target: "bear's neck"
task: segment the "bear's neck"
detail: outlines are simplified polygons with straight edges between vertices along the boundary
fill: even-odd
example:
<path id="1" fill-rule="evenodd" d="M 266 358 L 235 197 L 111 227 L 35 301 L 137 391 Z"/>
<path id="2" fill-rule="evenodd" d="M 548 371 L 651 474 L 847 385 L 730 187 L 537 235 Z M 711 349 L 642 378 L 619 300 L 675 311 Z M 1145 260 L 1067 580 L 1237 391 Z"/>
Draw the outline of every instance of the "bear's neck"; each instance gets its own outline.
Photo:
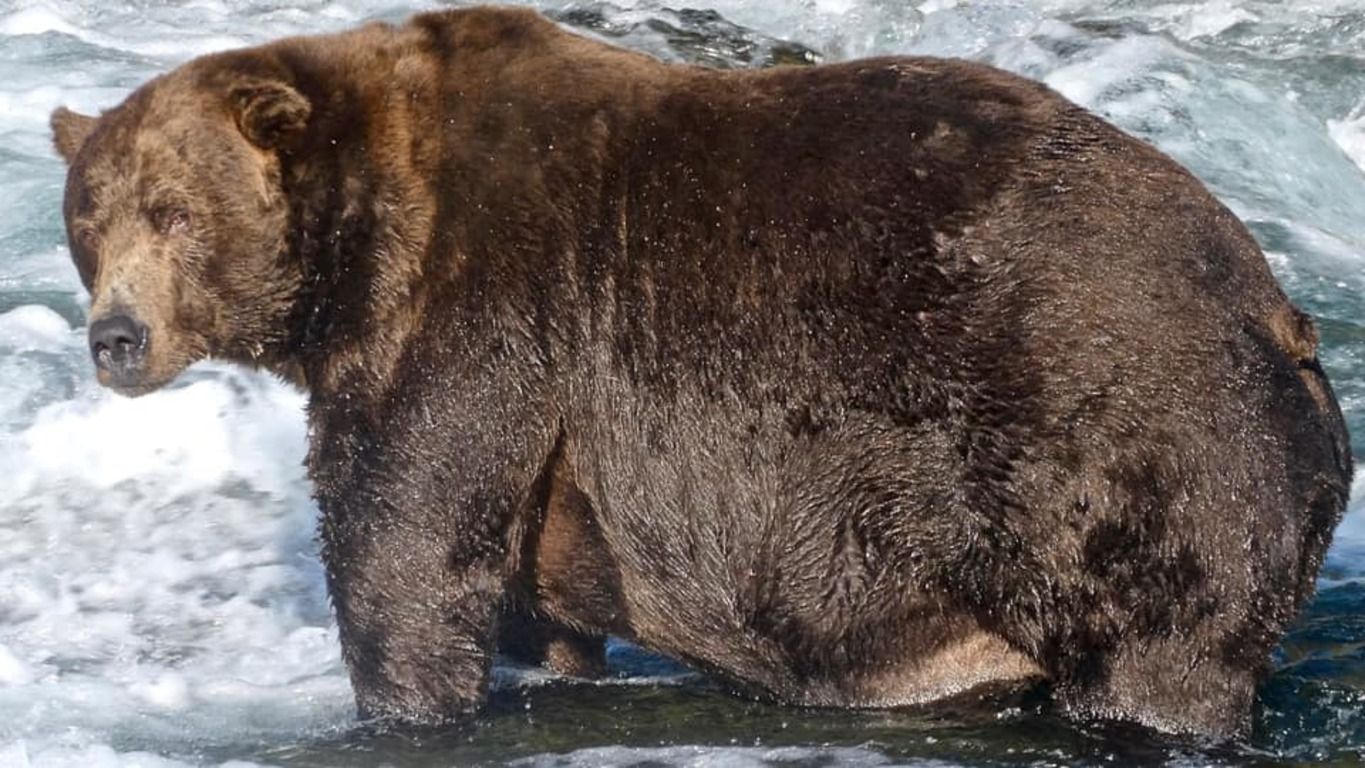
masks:
<path id="1" fill-rule="evenodd" d="M 382 392 L 427 301 L 420 280 L 429 249 L 432 203 L 415 169 L 401 162 L 414 151 L 410 124 L 420 106 L 409 100 L 389 97 L 392 87 L 379 94 L 365 91 L 387 81 L 376 76 L 364 83 L 346 79 L 351 68 L 338 61 L 302 56 L 309 68 L 296 67 L 301 89 L 317 106 L 307 139 L 285 158 L 282 169 L 287 199 L 291 201 L 290 254 L 303 273 L 290 324 L 295 331 L 277 369 L 310 391 L 315 400 L 337 394 L 342 388 L 355 392 Z"/>
<path id="2" fill-rule="evenodd" d="M 315 106 L 307 140 L 282 168 L 292 209 L 291 251 L 304 270 L 289 356 L 314 400 L 387 399 L 397 365 L 413 343 L 441 343 L 459 313 L 480 318 L 503 307 L 546 306 L 574 301 L 578 256 L 620 251 L 629 142 L 636 116 L 649 113 L 642 100 L 660 98 L 647 84 L 681 76 L 659 62 L 560 33 L 545 22 L 541 40 L 491 45 L 434 46 L 409 39 L 427 33 L 412 27 L 393 30 L 396 42 L 380 54 L 361 45 L 304 50 L 286 58 L 300 90 Z M 544 76 L 567 59 L 592 76 L 574 77 L 573 92 L 545 88 Z"/>

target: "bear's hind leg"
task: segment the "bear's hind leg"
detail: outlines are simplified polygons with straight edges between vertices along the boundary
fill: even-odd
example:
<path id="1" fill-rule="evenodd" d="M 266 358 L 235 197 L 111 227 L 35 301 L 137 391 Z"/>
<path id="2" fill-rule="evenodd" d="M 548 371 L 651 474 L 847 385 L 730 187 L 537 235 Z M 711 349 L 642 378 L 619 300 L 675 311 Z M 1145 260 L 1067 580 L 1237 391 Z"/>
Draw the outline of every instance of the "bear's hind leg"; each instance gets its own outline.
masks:
<path id="1" fill-rule="evenodd" d="M 1237 668 L 1217 654 L 1191 651 L 1189 638 L 1171 637 L 1134 640 L 1102 656 L 1091 656 L 1082 669 L 1073 669 L 1055 690 L 1059 705 L 1070 714 L 1086 717 L 1131 720 L 1165 732 L 1199 734 L 1225 738 L 1246 737 L 1250 727 L 1250 715 L 1260 674 L 1256 670 Z"/>
<path id="2" fill-rule="evenodd" d="M 567 446 L 561 441 L 541 480 L 541 486 L 515 533 L 517 557 L 509 593 L 513 596 L 500 619 L 498 651 L 520 662 L 545 667 L 559 674 L 592 679 L 606 673 L 605 644 L 607 633 L 620 629 L 620 586 L 615 564 L 597 523 L 591 501 L 574 482 Z"/>
<path id="3" fill-rule="evenodd" d="M 584 633 L 558 623 L 534 616 L 528 611 L 517 608 L 508 608 L 501 618 L 499 626 L 498 652 L 520 663 L 544 667 L 558 674 L 589 679 L 602 676 L 606 670 L 605 637 Z"/>

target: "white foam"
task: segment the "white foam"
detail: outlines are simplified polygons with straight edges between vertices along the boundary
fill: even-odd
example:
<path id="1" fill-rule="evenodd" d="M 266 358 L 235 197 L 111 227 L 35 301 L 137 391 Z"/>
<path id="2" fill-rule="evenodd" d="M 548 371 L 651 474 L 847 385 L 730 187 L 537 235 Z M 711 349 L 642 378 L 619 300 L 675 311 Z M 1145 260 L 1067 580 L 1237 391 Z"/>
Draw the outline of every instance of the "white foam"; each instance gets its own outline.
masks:
<path id="1" fill-rule="evenodd" d="M 1238 24 L 1256 20 L 1260 18 L 1255 8 L 1240 0 L 1210 0 L 1206 2 L 1162 3 L 1150 8 L 1148 12 L 1156 23 L 1181 40 L 1216 37 Z"/>
<path id="2" fill-rule="evenodd" d="M 139 751 L 119 752 L 109 745 L 97 744 L 78 746 L 52 746 L 35 750 L 22 739 L 0 746 L 0 765 L 4 768 L 186 768 L 210 765 L 200 762 L 188 762 L 166 758 L 152 753 Z M 217 764 L 221 768 L 266 768 L 260 764 L 234 760 Z"/>
<path id="3" fill-rule="evenodd" d="M 26 305 L 0 315 L 0 348 L 13 352 L 60 347 L 67 345 L 73 331 L 65 319 L 49 308 L 38 305 Z"/>
<path id="4" fill-rule="evenodd" d="M 1362 101 L 1353 111 L 1341 120 L 1328 120 L 1327 125 L 1329 134 L 1333 140 L 1361 171 L 1365 173 L 1365 101 Z"/>
<path id="5" fill-rule="evenodd" d="M 1203 37 L 1213 37 L 1226 31 L 1239 23 L 1255 20 L 1258 15 L 1234 0 L 1212 0 L 1214 1 L 1191 4 L 1189 11 L 1181 15 L 1178 34 L 1181 38 L 1186 40 Z"/>
<path id="6" fill-rule="evenodd" d="M 1357 472 L 1353 485 L 1350 505 L 1334 535 L 1334 545 L 1327 559 L 1327 566 L 1334 576 L 1338 576 L 1353 580 L 1362 578 L 1361 563 L 1365 561 L 1365 473 Z"/>
<path id="7" fill-rule="evenodd" d="M 50 32 L 55 32 L 76 36 L 80 31 L 49 7 L 37 6 L 23 9 L 0 18 L 0 35 L 16 36 L 21 35 L 34 35 Z"/>
<path id="8" fill-rule="evenodd" d="M 34 673 L 30 666 L 11 652 L 6 646 L 0 644 L 0 686 L 7 686 L 26 685 L 34 681 Z"/>
<path id="9" fill-rule="evenodd" d="M 863 0 L 710 0 L 703 2 L 678 4 L 648 0 L 616 0 L 615 4 L 626 9 L 647 11 L 664 7 L 699 7 L 717 11 L 729 20 L 774 37 L 796 40 L 814 48 L 832 60 L 889 53 L 903 49 L 918 30 L 922 15 L 913 2 L 882 2 Z M 572 6 L 575 0 L 548 0 L 544 2 L 520 2 L 516 4 L 555 8 Z"/>
<path id="10" fill-rule="evenodd" d="M 223 744 L 265 733 L 301 733 L 338 726 L 351 718 L 351 698 L 327 606 L 313 536 L 314 512 L 301 466 L 305 440 L 301 395 L 270 378 L 220 366 L 199 365 L 178 386 L 132 401 L 101 390 L 91 381 L 83 334 L 47 308 L 23 307 L 0 316 L 0 364 L 18 365 L 19 387 L 0 390 L 0 417 L 19 425 L 0 444 L 0 626 L 0 744 L 24 738 L 36 765 L 91 758 L 109 764 L 142 764 L 143 756 L 118 755 L 99 745 L 113 734 L 163 740 L 190 727 Z M 15 412 L 54 377 L 77 376 L 74 392 L 25 414 Z M 86 734 L 90 751 L 53 751 L 55 735 L 74 730 Z"/>
<path id="11" fill-rule="evenodd" d="M 1074 63 L 1062 65 L 1046 75 L 1045 82 L 1071 100 L 1083 105 L 1098 105 L 1120 91 L 1131 91 L 1143 93 L 1137 86 L 1145 72 L 1158 62 L 1174 53 L 1174 49 L 1164 42 L 1149 38 L 1135 37 L 1121 39 L 1109 45 L 1096 48 L 1094 54 Z M 1146 99 L 1131 112 L 1140 113 L 1148 112 L 1154 100 L 1160 98 L 1160 93 L 1144 93 L 1142 97 Z"/>

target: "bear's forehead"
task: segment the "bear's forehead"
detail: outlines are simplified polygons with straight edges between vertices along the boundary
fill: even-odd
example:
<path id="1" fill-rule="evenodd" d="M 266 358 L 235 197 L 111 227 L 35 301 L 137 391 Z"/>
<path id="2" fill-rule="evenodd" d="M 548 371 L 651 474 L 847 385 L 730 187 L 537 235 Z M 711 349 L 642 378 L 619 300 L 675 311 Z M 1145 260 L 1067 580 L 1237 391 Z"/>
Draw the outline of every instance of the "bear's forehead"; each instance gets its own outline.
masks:
<path id="1" fill-rule="evenodd" d="M 110 209 L 122 203 L 133 202 L 142 197 L 154 187 L 175 176 L 172 166 L 176 154 L 163 144 L 140 135 L 129 144 L 121 141 L 104 141 L 87 155 L 79 176 L 85 188 L 85 201 L 89 207 L 97 209 Z"/>
<path id="2" fill-rule="evenodd" d="M 189 170 L 196 158 L 196 132 L 186 119 L 147 109 L 125 112 L 120 108 L 101 117 L 102 124 L 92 138 L 92 146 L 83 154 L 80 173 L 89 203 L 95 207 L 108 207 L 121 201 L 145 196 L 181 186 L 191 180 Z"/>

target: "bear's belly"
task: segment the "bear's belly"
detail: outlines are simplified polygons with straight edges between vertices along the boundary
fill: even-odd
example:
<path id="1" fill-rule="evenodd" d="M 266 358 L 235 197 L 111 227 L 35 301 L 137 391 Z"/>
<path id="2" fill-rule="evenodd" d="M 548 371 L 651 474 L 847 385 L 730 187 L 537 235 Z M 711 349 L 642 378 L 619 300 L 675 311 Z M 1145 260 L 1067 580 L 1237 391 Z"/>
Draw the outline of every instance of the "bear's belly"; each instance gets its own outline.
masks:
<path id="1" fill-rule="evenodd" d="M 562 524 L 564 533 L 556 537 L 565 556 L 540 556 L 540 566 L 558 570 L 537 580 L 557 587 L 549 601 L 559 605 L 591 604 L 599 608 L 574 612 L 577 620 L 699 667 L 749 690 L 784 701 L 815 706 L 898 707 L 938 700 L 985 685 L 1040 677 L 1039 667 L 996 635 L 985 632 L 942 586 L 963 546 L 961 495 L 954 493 L 953 444 L 934 424 L 902 427 L 870 414 L 850 414 L 817 435 L 793 434 L 782 421 L 748 421 L 741 412 L 709 412 L 685 419 L 650 423 L 647 409 L 624 393 L 610 403 L 625 423 L 596 422 L 581 441 L 569 440 L 557 475 L 575 504 L 551 504 L 545 530 Z M 706 422 L 705 431 L 686 426 Z"/>
<path id="2" fill-rule="evenodd" d="M 1035 662 L 1011 647 L 1000 637 L 980 630 L 949 642 L 942 647 L 923 654 L 916 653 L 898 661 L 876 665 L 853 672 L 845 680 L 808 686 L 791 699 L 803 705 L 877 708 L 921 705 L 982 689 L 1030 682 L 1042 679 L 1045 673 Z"/>
<path id="3" fill-rule="evenodd" d="M 802 706 L 877 708 L 921 705 L 987 689 L 1013 688 L 1043 679 L 1046 675 L 1038 664 L 997 635 L 982 630 L 969 620 L 939 619 L 915 626 L 893 622 L 883 623 L 867 635 L 834 639 L 813 631 L 800 638 L 793 635 L 801 630 L 787 629 L 787 636 L 756 632 L 739 617 L 728 625 L 704 619 L 702 632 L 693 621 L 659 614 L 645 606 L 634 611 L 628 637 L 646 648 L 678 658 L 760 696 Z M 718 618 L 734 601 L 720 598 L 713 610 Z"/>

